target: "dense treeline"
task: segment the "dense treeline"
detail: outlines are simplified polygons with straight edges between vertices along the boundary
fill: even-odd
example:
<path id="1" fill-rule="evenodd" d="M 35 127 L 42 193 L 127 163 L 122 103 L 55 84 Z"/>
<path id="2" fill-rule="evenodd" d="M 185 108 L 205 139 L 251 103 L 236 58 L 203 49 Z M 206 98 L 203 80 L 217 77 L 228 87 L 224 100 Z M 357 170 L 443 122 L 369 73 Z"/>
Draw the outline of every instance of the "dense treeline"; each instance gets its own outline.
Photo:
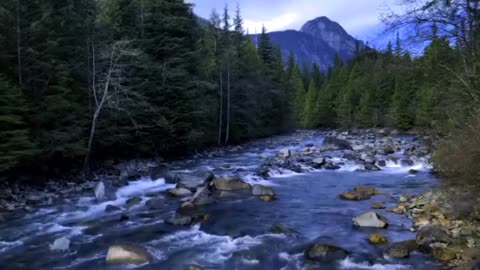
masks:
<path id="1" fill-rule="evenodd" d="M 406 51 L 402 49 L 400 39 L 393 47 L 391 42 L 383 52 L 369 49 L 358 51 L 355 59 L 348 63 L 342 63 L 339 59 L 329 72 L 327 77 L 324 81 L 318 79 L 318 68 L 314 67 L 310 81 L 304 85 L 296 84 L 296 88 L 299 107 L 304 109 L 297 110 L 297 124 L 310 128 L 323 127 L 352 128 L 390 127 L 405 130 L 417 127 L 429 129 L 447 125 L 445 122 L 449 105 L 448 88 L 451 78 L 448 69 L 441 67 L 452 67 L 455 63 L 455 51 L 445 37 L 435 36 L 431 43 L 426 47 L 423 55 L 419 57 L 413 57 Z M 295 84 L 297 74 L 290 78 L 291 84 Z"/>
<path id="2" fill-rule="evenodd" d="M 25 166 L 50 172 L 63 167 L 81 167 L 83 162 L 87 169 L 93 159 L 130 157 L 134 154 L 158 156 L 190 150 L 194 147 L 241 142 L 247 139 L 286 131 L 292 127 L 288 89 L 280 51 L 271 44 L 265 32 L 261 35 L 258 48 L 245 36 L 239 8 L 232 16 L 227 7 L 220 15 L 214 11 L 208 24 L 196 18 L 190 5 L 181 0 L 40 0 L 5 0 L 0 3 L 0 148 L 0 174 Z"/>

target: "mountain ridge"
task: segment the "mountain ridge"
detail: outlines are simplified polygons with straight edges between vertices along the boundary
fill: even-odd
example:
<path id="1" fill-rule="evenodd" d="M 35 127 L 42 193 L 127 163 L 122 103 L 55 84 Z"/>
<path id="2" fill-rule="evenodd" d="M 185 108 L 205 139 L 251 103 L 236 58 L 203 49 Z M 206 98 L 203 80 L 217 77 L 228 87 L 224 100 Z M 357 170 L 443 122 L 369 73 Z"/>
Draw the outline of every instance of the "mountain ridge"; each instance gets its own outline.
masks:
<path id="1" fill-rule="evenodd" d="M 298 63 L 304 66 L 309 66 L 315 63 L 319 65 L 322 70 L 326 70 L 335 64 L 336 54 L 344 61 L 348 61 L 354 57 L 358 49 L 367 47 L 362 41 L 356 39 L 352 36 L 337 22 L 332 20 L 325 16 L 321 16 L 308 21 L 298 30 L 289 30 L 269 32 L 268 34 L 273 44 L 279 47 L 285 60 L 289 57 L 290 53 L 293 53 Z M 259 34 L 251 36 L 255 43 L 258 40 Z"/>

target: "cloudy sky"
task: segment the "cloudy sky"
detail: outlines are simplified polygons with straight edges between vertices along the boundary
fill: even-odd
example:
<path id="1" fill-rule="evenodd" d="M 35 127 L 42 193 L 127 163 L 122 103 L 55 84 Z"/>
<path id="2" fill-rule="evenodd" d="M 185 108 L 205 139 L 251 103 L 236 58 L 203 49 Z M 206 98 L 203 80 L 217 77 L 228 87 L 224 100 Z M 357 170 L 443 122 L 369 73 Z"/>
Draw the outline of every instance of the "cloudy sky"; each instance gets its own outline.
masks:
<path id="1" fill-rule="evenodd" d="M 250 33 L 259 32 L 262 26 L 265 25 L 268 31 L 272 31 L 290 29 L 298 29 L 308 20 L 321 16 L 326 16 L 333 20 L 338 22 L 354 37 L 373 43 L 375 43 L 375 37 L 381 29 L 380 14 L 384 13 L 391 9 L 398 10 L 397 0 L 288 0 L 187 0 L 194 4 L 194 10 L 197 15 L 208 18 L 213 8 L 220 12 L 227 3 L 232 11 L 239 3 L 246 26 Z"/>

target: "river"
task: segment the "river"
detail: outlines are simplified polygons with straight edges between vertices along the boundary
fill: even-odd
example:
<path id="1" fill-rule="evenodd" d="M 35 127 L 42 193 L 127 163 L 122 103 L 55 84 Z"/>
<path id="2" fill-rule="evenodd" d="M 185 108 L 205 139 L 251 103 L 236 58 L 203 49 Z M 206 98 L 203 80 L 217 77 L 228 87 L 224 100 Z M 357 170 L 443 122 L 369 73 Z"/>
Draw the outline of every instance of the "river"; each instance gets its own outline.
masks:
<path id="1" fill-rule="evenodd" d="M 275 170 L 267 180 L 253 176 L 254 171 L 266 156 L 275 156 L 279 150 L 287 146 L 293 149 L 298 149 L 308 144 L 321 145 L 324 138 L 323 133 L 313 132 L 300 135 L 281 136 L 249 143 L 241 148 L 215 155 L 194 157 L 170 163 L 170 169 L 186 172 L 202 167 L 211 169 L 217 175 L 235 172 L 251 182 L 271 186 L 278 195 L 278 200 L 266 203 L 252 196 L 239 196 L 205 207 L 205 212 L 209 214 L 209 219 L 204 223 L 183 227 L 169 225 L 165 221 L 174 214 L 179 205 L 179 200 L 168 196 L 165 191 L 175 185 L 165 183 L 164 178 L 152 179 L 146 177 L 132 181 L 126 186 L 116 189 L 116 200 L 99 203 L 95 201 L 93 192 L 77 195 L 17 219 L 13 219 L 0 225 L 0 269 L 186 269 L 191 264 L 199 265 L 204 269 L 304 269 L 303 251 L 306 244 L 315 239 L 347 249 L 355 255 L 328 265 L 308 269 L 441 269 L 429 257 L 416 252 L 409 258 L 402 261 L 383 257 L 381 248 L 370 245 L 367 240 L 371 232 L 382 232 L 393 242 L 415 238 L 415 233 L 410 232 L 411 221 L 403 216 L 379 210 L 390 222 L 388 229 L 361 229 L 352 226 L 352 218 L 369 210 L 373 202 L 383 202 L 390 208 L 396 205 L 401 194 L 418 194 L 436 185 L 436 178 L 430 174 L 428 164 L 418 163 L 405 167 L 395 164 L 389 164 L 379 172 L 357 172 L 355 163 L 346 163 L 337 171 L 306 169 L 305 173 L 296 173 L 286 170 Z M 154 257 L 154 261 L 148 265 L 134 266 L 113 266 L 105 264 L 105 258 L 109 245 L 118 243 L 132 243 L 146 247 Z M 375 186 L 385 193 L 369 200 L 357 202 L 339 200 L 339 193 L 350 190 L 357 185 Z M 109 204 L 123 207 L 128 199 L 137 196 L 142 197 L 142 203 L 129 209 L 124 208 L 120 213 L 107 213 L 104 208 Z M 57 237 L 68 237 L 71 241 L 70 249 L 65 252 L 50 251 L 49 246 Z M 151 197 L 163 199 L 164 208 L 150 211 L 144 204 Z M 281 224 L 295 230 L 294 234 L 272 234 L 269 229 L 275 224 Z M 416 140 L 412 135 L 401 138 L 407 142 Z M 408 173 L 413 168 L 419 172 L 413 175 Z M 122 219 L 122 215 L 128 215 L 128 220 Z"/>

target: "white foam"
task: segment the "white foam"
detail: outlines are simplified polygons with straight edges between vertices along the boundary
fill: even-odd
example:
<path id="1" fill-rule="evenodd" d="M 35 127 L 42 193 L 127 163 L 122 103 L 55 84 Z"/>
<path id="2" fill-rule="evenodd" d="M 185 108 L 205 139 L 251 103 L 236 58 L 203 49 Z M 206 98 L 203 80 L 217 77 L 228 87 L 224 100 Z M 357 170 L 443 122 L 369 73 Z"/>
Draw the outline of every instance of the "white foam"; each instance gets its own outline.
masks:
<path id="1" fill-rule="evenodd" d="M 242 262 L 247 265 L 256 265 L 260 263 L 260 261 L 256 259 L 250 259 L 242 258 Z"/>
<path id="2" fill-rule="evenodd" d="M 198 254 L 201 259 L 211 263 L 218 263 L 229 259 L 234 252 L 247 249 L 251 247 L 262 243 L 261 237 L 253 237 L 247 236 L 234 239 L 229 236 L 219 236 L 206 233 L 200 230 L 200 225 L 195 225 L 189 230 L 180 231 L 164 237 L 158 240 L 152 241 L 153 246 L 160 244 L 163 246 L 168 245 L 168 250 L 174 252 L 178 250 L 189 249 L 200 247 L 199 250 L 203 250 L 205 252 Z"/>
<path id="3" fill-rule="evenodd" d="M 78 211 L 62 213 L 57 220 L 62 221 L 84 219 L 106 214 L 105 210 L 108 205 L 120 207 L 124 205 L 128 199 L 137 196 L 143 196 L 148 193 L 165 191 L 165 190 L 176 187 L 174 184 L 166 184 L 164 178 L 160 178 L 156 180 L 152 180 L 148 177 L 144 177 L 137 181 L 130 182 L 128 185 L 117 190 L 115 200 L 103 202 L 95 204 L 95 201 L 92 197 L 79 199 L 79 205 L 88 207 L 87 211 Z"/>
<path id="4" fill-rule="evenodd" d="M 287 178 L 295 176 L 304 175 L 306 174 L 304 173 L 297 173 L 287 169 L 283 168 L 276 168 L 275 170 L 271 170 L 269 171 L 269 175 L 273 178 Z"/>
<path id="5" fill-rule="evenodd" d="M 339 262 L 341 270 L 342 269 L 352 269 L 373 270 L 398 270 L 411 269 L 411 267 L 406 265 L 394 264 L 375 264 L 371 265 L 366 262 L 362 263 L 356 263 L 352 261 L 348 256 L 347 258 Z"/>
<path id="6" fill-rule="evenodd" d="M 42 228 L 41 226 L 40 231 L 44 231 L 47 233 L 52 233 L 69 231 L 69 236 L 81 235 L 86 227 L 78 226 L 69 227 L 56 223 L 48 223 L 50 224 L 46 224 L 45 227 Z"/>
<path id="7" fill-rule="evenodd" d="M 0 241 L 0 252 L 4 252 L 13 248 L 23 245 L 24 243 L 23 241 L 17 240 L 18 241 L 10 242 L 4 241 Z"/>
<path id="8" fill-rule="evenodd" d="M 355 171 L 364 169 L 364 166 L 359 164 L 351 163 L 346 163 L 346 164 L 341 166 L 341 167 L 338 171 L 354 172 Z"/>
<path id="9" fill-rule="evenodd" d="M 126 186 L 119 189 L 116 193 L 117 198 L 128 198 L 141 195 L 147 193 L 164 191 L 175 186 L 176 185 L 170 184 L 166 184 L 164 178 L 160 178 L 155 180 L 148 178 L 142 178 L 137 181 L 131 182 Z"/>
<path id="10" fill-rule="evenodd" d="M 273 186 L 277 186 L 279 185 L 273 182 L 251 174 L 246 174 L 248 175 L 244 175 L 243 178 L 245 181 L 246 182 L 252 185 L 256 185 Z"/>

